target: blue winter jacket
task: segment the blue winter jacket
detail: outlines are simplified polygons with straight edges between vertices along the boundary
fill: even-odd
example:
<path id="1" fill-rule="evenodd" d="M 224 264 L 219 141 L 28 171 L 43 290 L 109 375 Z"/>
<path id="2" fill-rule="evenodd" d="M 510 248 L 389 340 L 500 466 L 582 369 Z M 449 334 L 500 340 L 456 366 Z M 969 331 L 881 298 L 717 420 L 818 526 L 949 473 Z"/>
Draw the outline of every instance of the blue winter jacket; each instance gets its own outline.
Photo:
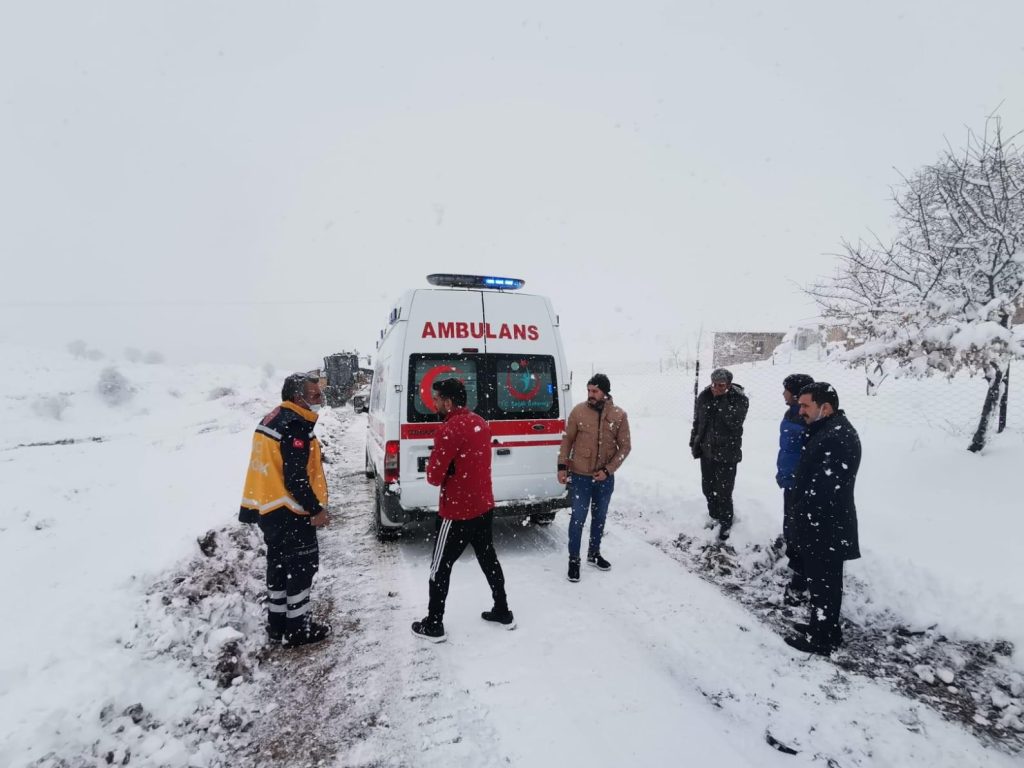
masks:
<path id="1" fill-rule="evenodd" d="M 792 488 L 794 484 L 794 474 L 800 459 L 806 433 L 806 425 L 799 415 L 799 405 L 795 403 L 787 409 L 780 425 L 780 433 L 776 480 L 780 488 L 787 489 Z"/>

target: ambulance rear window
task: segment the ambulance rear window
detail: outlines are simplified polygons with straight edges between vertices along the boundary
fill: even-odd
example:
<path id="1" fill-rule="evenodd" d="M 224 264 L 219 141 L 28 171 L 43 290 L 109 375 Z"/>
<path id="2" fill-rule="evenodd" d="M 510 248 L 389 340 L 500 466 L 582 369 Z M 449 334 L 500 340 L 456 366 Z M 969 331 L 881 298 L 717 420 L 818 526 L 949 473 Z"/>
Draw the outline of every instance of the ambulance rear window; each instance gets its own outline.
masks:
<path id="1" fill-rule="evenodd" d="M 432 398 L 432 386 L 434 382 L 453 378 L 461 380 L 467 388 L 467 407 L 471 410 L 478 410 L 478 386 L 477 363 L 473 356 L 415 355 L 410 361 L 409 421 L 425 421 L 440 420 L 434 409 Z"/>
<path id="2" fill-rule="evenodd" d="M 476 354 L 468 353 L 463 355 L 419 354 L 410 356 L 408 401 L 408 422 L 428 422 L 441 420 L 432 407 L 432 385 L 436 381 L 454 377 L 464 382 L 467 389 L 467 407 L 487 420 L 546 419 L 560 417 L 554 356 Z"/>
<path id="3" fill-rule="evenodd" d="M 497 419 L 524 418 L 550 418 L 558 416 L 554 360 L 552 356 L 526 356 L 494 355 L 494 412 L 491 417 Z"/>

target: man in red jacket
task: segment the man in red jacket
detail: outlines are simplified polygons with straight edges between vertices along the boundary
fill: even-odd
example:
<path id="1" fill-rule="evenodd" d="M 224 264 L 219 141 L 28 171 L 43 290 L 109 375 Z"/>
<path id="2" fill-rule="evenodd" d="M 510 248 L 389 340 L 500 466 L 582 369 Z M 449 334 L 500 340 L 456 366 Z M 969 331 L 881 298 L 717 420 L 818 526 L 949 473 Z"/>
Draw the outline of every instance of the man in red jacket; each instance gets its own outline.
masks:
<path id="1" fill-rule="evenodd" d="M 412 634 L 435 643 L 446 640 L 443 618 L 452 567 L 468 544 L 472 544 L 478 561 L 491 589 L 494 602 L 493 609 L 480 614 L 484 620 L 498 623 L 509 629 L 515 629 L 514 617 L 508 607 L 503 572 L 493 545 L 492 533 L 494 501 L 492 487 L 491 462 L 492 452 L 490 427 L 484 419 L 466 408 L 467 396 L 464 384 L 456 379 L 445 379 L 432 384 L 433 402 L 438 413 L 445 419 L 436 434 L 427 469 L 427 482 L 440 487 L 437 535 L 430 571 L 428 616 L 412 624 Z"/>

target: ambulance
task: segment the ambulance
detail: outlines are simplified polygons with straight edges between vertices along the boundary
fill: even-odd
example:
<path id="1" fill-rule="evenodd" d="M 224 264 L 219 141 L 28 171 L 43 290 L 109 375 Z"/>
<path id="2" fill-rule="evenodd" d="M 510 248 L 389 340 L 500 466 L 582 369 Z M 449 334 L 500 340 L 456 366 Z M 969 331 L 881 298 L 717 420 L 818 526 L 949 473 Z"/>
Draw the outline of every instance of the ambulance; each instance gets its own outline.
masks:
<path id="1" fill-rule="evenodd" d="M 559 320 L 546 297 L 519 293 L 525 282 L 517 278 L 433 273 L 426 278 L 431 287 L 407 291 L 392 308 L 379 340 L 369 400 L 365 475 L 375 481 L 373 520 L 379 539 L 395 538 L 405 524 L 437 513 L 439 489 L 426 482 L 426 467 L 441 420 L 432 402 L 432 383 L 449 378 L 460 379 L 467 387 L 468 407 L 488 421 L 492 436 L 492 476 L 497 515 L 527 515 L 538 524 L 550 523 L 557 509 L 569 506 L 565 487 L 557 482 L 557 455 L 569 408 L 571 378 L 559 332 Z"/>

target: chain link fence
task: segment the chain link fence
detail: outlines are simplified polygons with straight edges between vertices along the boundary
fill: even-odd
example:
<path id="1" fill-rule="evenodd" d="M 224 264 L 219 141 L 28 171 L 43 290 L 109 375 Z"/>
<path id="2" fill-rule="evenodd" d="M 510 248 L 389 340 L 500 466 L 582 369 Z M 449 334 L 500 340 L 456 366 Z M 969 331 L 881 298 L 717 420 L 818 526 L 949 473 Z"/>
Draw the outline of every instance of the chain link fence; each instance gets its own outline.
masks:
<path id="1" fill-rule="evenodd" d="M 734 383 L 743 387 L 750 400 L 749 419 L 778 421 L 785 409 L 782 382 L 791 373 L 806 373 L 816 380 L 830 382 L 839 393 L 840 405 L 854 422 L 871 421 L 916 428 L 921 426 L 970 439 L 978 425 L 988 384 L 982 376 L 960 375 L 951 380 L 939 376 L 922 379 L 886 377 L 868 395 L 868 378 L 864 368 L 850 368 L 820 360 L 805 359 L 784 363 L 765 361 L 728 366 L 734 375 Z M 595 361 L 573 365 L 573 401 L 578 402 L 586 397 L 586 382 L 594 372 L 602 372 L 610 377 L 613 396 L 632 416 L 692 419 L 696 369 L 691 365 L 676 366 L 657 361 L 635 362 Z M 1006 430 L 1024 433 L 1024 390 L 1015 389 L 1014 376 L 1019 376 L 1017 387 L 1024 387 L 1024 370 L 1019 374 L 1011 369 L 1007 408 Z M 712 365 L 701 363 L 698 390 L 708 386 Z M 998 405 L 991 423 L 991 435 L 995 432 L 998 421 Z"/>

